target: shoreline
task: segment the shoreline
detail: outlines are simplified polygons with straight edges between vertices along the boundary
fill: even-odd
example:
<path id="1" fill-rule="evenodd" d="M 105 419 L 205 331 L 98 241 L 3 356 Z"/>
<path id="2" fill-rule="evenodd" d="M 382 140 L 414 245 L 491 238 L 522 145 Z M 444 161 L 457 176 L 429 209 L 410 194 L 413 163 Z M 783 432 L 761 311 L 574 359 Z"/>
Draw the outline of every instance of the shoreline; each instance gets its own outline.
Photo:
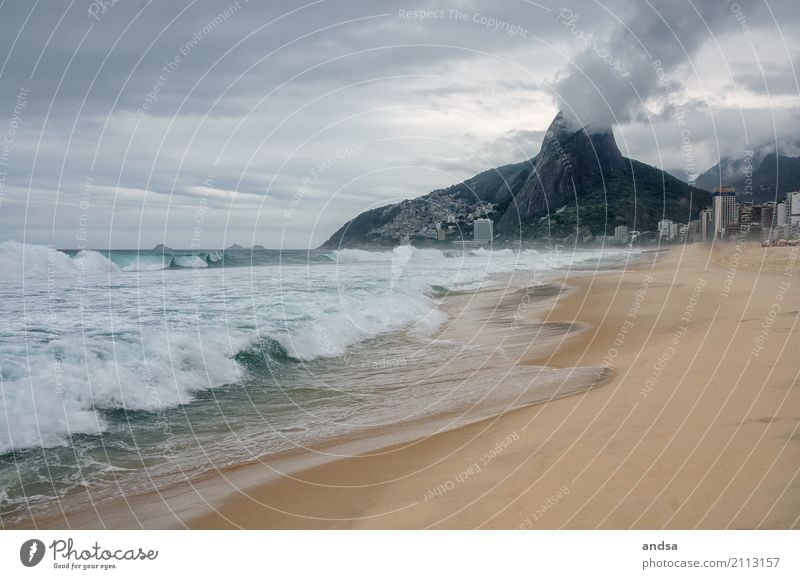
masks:
<path id="1" fill-rule="evenodd" d="M 387 448 L 382 456 L 349 458 L 303 472 L 302 479 L 278 481 L 221 504 L 216 513 L 192 521 L 195 528 L 681 528 L 798 528 L 800 490 L 798 486 L 800 398 L 796 387 L 797 371 L 790 354 L 800 345 L 795 329 L 800 299 L 786 292 L 781 303 L 785 314 L 772 323 L 772 345 L 755 357 L 748 356 L 762 320 L 769 316 L 786 267 L 791 267 L 790 280 L 796 277 L 796 254 L 748 246 L 738 256 L 736 247 L 696 245 L 678 248 L 629 270 L 569 279 L 578 290 L 560 300 L 546 319 L 590 324 L 588 331 L 565 339 L 552 355 L 532 356 L 524 362 L 566 367 L 603 365 L 612 346 L 615 375 L 602 388 L 518 410 L 422 440 L 410 448 Z M 730 263 L 738 264 L 731 283 Z M 750 357 L 745 370 L 738 361 Z"/>
<path id="2" fill-rule="evenodd" d="M 624 270 L 568 277 L 570 291 L 542 310 L 527 312 L 527 320 L 536 322 L 580 325 L 582 332 L 565 332 L 555 348 L 523 354 L 516 368 L 607 368 L 613 372 L 599 388 L 594 387 L 543 403 L 535 403 L 445 431 L 317 465 L 264 482 L 274 460 L 236 466 L 176 486 L 104 505 L 94 518 L 94 526 L 162 528 L 170 516 L 174 526 L 204 529 L 229 528 L 574 528 L 797 528 L 800 520 L 800 454 L 798 374 L 791 355 L 800 345 L 796 329 L 800 308 L 800 292 L 783 292 L 778 315 L 771 315 L 782 282 L 795 283 L 797 253 L 788 248 L 743 248 L 694 244 L 658 254 Z M 764 320 L 774 320 L 757 356 L 751 353 Z M 69 516 L 64 525 L 93 528 L 91 513 L 85 520 Z M 481 326 L 476 334 L 491 339 L 495 330 Z M 46 529 L 60 526 L 53 521 L 41 521 Z M 737 264 L 731 281 L 731 263 Z"/>
<path id="3" fill-rule="evenodd" d="M 502 387 L 510 393 L 503 396 L 487 395 L 479 401 L 463 399 L 450 410 L 444 404 L 433 413 L 317 441 L 305 447 L 294 448 L 197 474 L 178 482 L 171 482 L 125 496 L 95 500 L 80 492 L 61 501 L 53 501 L 50 513 L 37 512 L 28 518 L 5 523 L 8 528 L 95 528 L 103 526 L 114 528 L 182 528 L 240 491 L 294 476 L 312 468 L 354 456 L 371 456 L 384 454 L 387 448 L 414 446 L 417 441 L 506 413 L 510 409 L 571 395 L 600 381 L 592 373 L 580 372 L 570 381 L 549 377 L 560 373 L 552 368 L 538 368 L 536 385 L 528 384 L 529 370 L 508 365 L 509 356 L 519 359 L 519 344 L 498 345 L 513 332 L 530 338 L 522 341 L 526 349 L 547 350 L 555 335 L 580 331 L 578 326 L 548 325 L 542 322 L 511 324 L 509 301 L 514 308 L 524 295 L 529 308 L 541 312 L 548 311 L 556 300 L 571 291 L 568 286 L 546 283 L 532 290 L 526 284 L 528 280 L 509 274 L 494 279 L 501 284 L 475 291 L 451 293 L 440 306 L 450 314 L 448 323 L 434 340 L 454 343 L 460 351 L 441 368 L 430 367 L 430 380 L 439 381 L 450 372 L 453 376 L 447 378 L 457 399 L 462 380 L 457 376 L 482 377 L 498 382 L 494 388 Z M 478 362 L 463 363 L 464 357 L 477 355 Z M 526 387 L 520 390 L 520 376 L 525 378 Z M 533 335 L 541 339 L 534 345 Z M 423 357 L 422 362 L 429 365 L 430 361 Z"/>

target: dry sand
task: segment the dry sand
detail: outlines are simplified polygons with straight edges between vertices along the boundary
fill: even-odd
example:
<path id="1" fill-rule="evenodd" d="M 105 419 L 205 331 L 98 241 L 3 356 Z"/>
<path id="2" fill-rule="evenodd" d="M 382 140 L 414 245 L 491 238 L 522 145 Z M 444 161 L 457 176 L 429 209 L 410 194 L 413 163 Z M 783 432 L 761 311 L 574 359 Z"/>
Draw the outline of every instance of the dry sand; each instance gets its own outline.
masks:
<path id="1" fill-rule="evenodd" d="M 798 248 L 697 244 L 648 255 L 646 262 L 626 271 L 571 277 L 567 283 L 577 289 L 546 312 L 529 308 L 525 314 L 587 329 L 567 334 L 553 353 L 534 352 L 520 362 L 536 373 L 542 366 L 611 368 L 614 374 L 592 390 L 504 413 L 500 416 L 362 456 L 338 460 L 283 477 L 269 477 L 276 463 L 247 465 L 167 490 L 167 503 L 154 493 L 132 499 L 128 504 L 101 506 L 95 515 L 37 522 L 46 526 L 186 526 L 196 528 L 691 528 L 797 528 L 800 524 L 800 387 L 800 334 L 796 327 L 800 310 Z M 479 336 L 485 341 L 493 335 L 484 325 Z M 516 310 L 506 297 L 503 308 Z"/>

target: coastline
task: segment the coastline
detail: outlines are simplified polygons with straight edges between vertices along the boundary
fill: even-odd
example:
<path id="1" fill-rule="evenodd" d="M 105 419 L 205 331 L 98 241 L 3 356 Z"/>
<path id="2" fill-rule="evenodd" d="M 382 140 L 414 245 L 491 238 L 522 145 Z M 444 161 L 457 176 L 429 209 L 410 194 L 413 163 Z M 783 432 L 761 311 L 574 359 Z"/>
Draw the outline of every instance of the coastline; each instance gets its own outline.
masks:
<path id="1" fill-rule="evenodd" d="M 326 528 L 797 528 L 800 512 L 798 411 L 797 370 L 790 352 L 797 351 L 798 292 L 786 292 L 780 302 L 785 315 L 769 318 L 781 281 L 795 279 L 797 268 L 787 249 L 749 246 L 736 258 L 737 247 L 697 245 L 679 248 L 630 270 L 570 279 L 578 290 L 559 301 L 548 320 L 577 320 L 592 325 L 588 331 L 568 339 L 551 355 L 527 360 L 556 366 L 599 365 L 617 348 L 611 364 L 617 371 L 605 386 L 545 404 L 531 406 L 370 457 L 346 459 L 303 472 L 301 477 L 260 487 L 220 505 L 216 513 L 194 520 L 193 527 Z M 763 319 L 774 319 L 767 346 L 755 356 L 749 356 Z M 670 347 L 675 350 L 653 383 L 653 372 Z M 621 345 L 613 346 L 627 320 L 633 321 Z M 738 263 L 732 282 L 730 263 Z M 680 323 L 689 308 L 688 323 Z M 782 274 L 791 265 L 790 277 Z"/>
<path id="2" fill-rule="evenodd" d="M 330 461 L 268 480 L 276 461 L 232 467 L 172 488 L 101 505 L 98 512 L 36 523 L 45 527 L 163 527 L 171 515 L 174 527 L 207 528 L 798 528 L 800 490 L 798 486 L 800 399 L 796 385 L 798 374 L 792 355 L 800 345 L 796 330 L 800 300 L 796 290 L 797 256 L 793 249 L 697 245 L 675 248 L 628 269 L 567 278 L 572 291 L 545 308 L 525 310 L 526 321 L 539 323 L 537 332 L 551 323 L 582 329 L 563 332 L 554 350 L 529 352 L 525 346 L 516 369 L 608 368 L 611 373 L 599 387 L 518 408 L 421 438 L 385 445 L 379 451 Z M 481 325 L 475 334 L 494 340 L 492 328 Z M 769 320 L 769 332 L 763 337 L 764 320 Z M 778 293 L 787 280 L 792 289 Z"/>

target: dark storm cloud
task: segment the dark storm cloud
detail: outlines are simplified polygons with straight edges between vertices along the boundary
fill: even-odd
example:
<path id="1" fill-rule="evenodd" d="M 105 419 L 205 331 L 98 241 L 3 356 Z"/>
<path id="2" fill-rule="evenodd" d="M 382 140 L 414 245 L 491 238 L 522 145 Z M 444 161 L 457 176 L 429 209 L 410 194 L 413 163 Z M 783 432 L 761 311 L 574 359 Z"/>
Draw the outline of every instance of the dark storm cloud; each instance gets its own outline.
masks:
<path id="1" fill-rule="evenodd" d="M 628 3 L 619 13 L 619 22 L 608 32 L 597 22 L 585 17 L 578 8 L 564 7 L 559 9 L 557 19 L 565 34 L 572 36 L 583 49 L 555 85 L 562 108 L 581 125 L 609 126 L 645 118 L 644 105 L 653 97 L 668 102 L 670 95 L 667 90 L 680 91 L 681 83 L 670 76 L 679 67 L 690 68 L 697 52 L 705 43 L 714 43 L 728 35 L 736 33 L 745 43 L 754 30 L 764 26 L 776 28 L 782 25 L 791 30 L 797 26 L 797 2 L 770 2 L 769 7 L 725 1 L 670 0 L 670 1 Z M 774 13 L 788 16 L 789 20 L 778 22 Z"/>
<path id="2" fill-rule="evenodd" d="M 558 19 L 566 34 L 574 35 L 585 47 L 572 64 L 567 74 L 555 84 L 562 106 L 578 124 L 608 126 L 627 122 L 641 114 L 643 102 L 661 90 L 659 81 L 693 56 L 696 50 L 714 34 L 727 10 L 724 2 L 694 3 L 688 0 L 653 3 L 632 3 L 622 18 L 622 23 L 614 28 L 611 34 L 605 36 L 583 28 L 593 24 L 581 18 L 581 13 L 566 7 L 560 10 Z"/>

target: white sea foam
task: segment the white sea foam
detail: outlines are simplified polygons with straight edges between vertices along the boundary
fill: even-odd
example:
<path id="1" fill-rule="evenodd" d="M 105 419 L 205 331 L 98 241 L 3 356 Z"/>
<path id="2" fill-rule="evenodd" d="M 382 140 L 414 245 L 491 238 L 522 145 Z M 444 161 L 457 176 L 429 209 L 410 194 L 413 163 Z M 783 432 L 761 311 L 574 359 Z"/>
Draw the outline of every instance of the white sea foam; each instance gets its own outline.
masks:
<path id="1" fill-rule="evenodd" d="M 191 401 L 193 394 L 201 390 L 227 383 L 235 383 L 239 376 L 239 367 L 232 358 L 227 338 L 224 334 L 200 336 L 189 334 L 169 334 L 149 331 L 139 340 L 129 334 L 116 339 L 88 334 L 82 339 L 61 339 L 52 341 L 42 347 L 24 348 L 22 344 L 17 348 L 3 348 L 2 408 L 0 412 L 0 453 L 16 448 L 47 447 L 66 443 L 70 434 L 103 432 L 107 423 L 96 411 L 121 408 L 152 411 L 175 406 Z M 13 365 L 5 363 L 11 359 L 17 362 Z"/>
<path id="2" fill-rule="evenodd" d="M 29 244 L 25 244 L 10 240 L 0 244 L 0 278 L 6 280 L 20 279 L 24 277 L 45 277 L 49 275 L 76 273 L 107 273 L 111 271 L 118 271 L 119 268 L 103 255 L 95 251 L 85 250 L 72 257 L 62 251 L 46 246 Z"/>
<path id="3" fill-rule="evenodd" d="M 176 266 L 186 268 L 208 268 L 208 263 L 200 255 L 178 255 L 173 258 L 173 261 Z"/>
<path id="4" fill-rule="evenodd" d="M 391 252 L 369 251 L 357 249 L 334 250 L 329 256 L 332 260 L 338 263 L 348 263 L 384 261 L 391 259 Z"/>
<path id="5" fill-rule="evenodd" d="M 114 258 L 121 271 L 126 272 L 149 271 L 157 271 L 165 269 L 169 267 L 171 263 L 171 257 L 167 256 L 155 254 L 134 254 Z"/>
<path id="6" fill-rule="evenodd" d="M 311 319 L 295 326 L 285 335 L 277 336 L 277 340 L 284 346 L 291 357 L 306 361 L 315 359 L 343 356 L 351 345 L 388 333 L 405 329 L 416 335 L 430 335 L 446 320 L 446 316 L 436 308 L 436 302 L 421 292 L 408 293 L 390 289 L 375 292 L 358 292 L 346 298 L 341 298 L 338 311 L 310 311 Z"/>
<path id="7" fill-rule="evenodd" d="M 470 254 L 475 256 L 482 257 L 489 257 L 510 256 L 514 256 L 515 252 L 509 248 L 494 250 L 488 250 L 482 247 L 476 249 L 470 250 Z"/>
<path id="8" fill-rule="evenodd" d="M 330 258 L 338 263 L 377 262 L 384 262 L 402 258 L 421 260 L 433 260 L 444 259 L 448 257 L 443 251 L 437 249 L 419 248 L 409 245 L 396 246 L 392 251 L 370 251 L 358 249 L 350 249 L 336 250 L 329 254 Z"/>

